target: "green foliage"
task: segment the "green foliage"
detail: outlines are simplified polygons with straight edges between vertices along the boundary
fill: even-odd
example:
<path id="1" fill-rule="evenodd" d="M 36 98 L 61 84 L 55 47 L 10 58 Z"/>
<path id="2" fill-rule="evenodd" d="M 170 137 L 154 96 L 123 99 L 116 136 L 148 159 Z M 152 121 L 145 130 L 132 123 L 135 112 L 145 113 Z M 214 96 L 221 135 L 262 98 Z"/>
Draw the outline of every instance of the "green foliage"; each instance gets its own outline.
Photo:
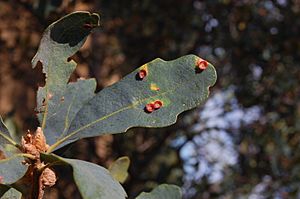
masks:
<path id="1" fill-rule="evenodd" d="M 0 175 L 2 179 L 1 182 L 2 184 L 6 184 L 8 185 L 13 183 L 20 179 L 26 172 L 27 168 L 28 167 L 21 163 L 24 159 L 22 155 L 20 154 L 18 154 L 11 157 L 1 160 L 0 161 Z"/>
<path id="2" fill-rule="evenodd" d="M 176 186 L 172 185 L 163 184 L 157 187 L 149 193 L 144 193 L 146 192 L 141 193 L 136 199 L 180 199 L 182 198 L 182 194 L 180 188 Z"/>
<path id="3" fill-rule="evenodd" d="M 83 44 L 90 32 L 99 25 L 99 15 L 86 12 L 76 12 L 66 16 L 49 26 L 44 33 L 37 53 L 32 62 L 34 68 L 40 61 L 46 76 L 46 82 L 45 87 L 40 87 L 37 96 L 37 103 L 38 117 L 50 148 L 47 151 L 43 149 L 38 152 L 43 155 L 36 157 L 36 153 L 26 154 L 16 153 L 11 157 L 0 161 L 0 174 L 3 178 L 2 184 L 13 186 L 25 173 L 27 167 L 22 164 L 23 156 L 30 158 L 27 163 L 34 165 L 33 170 L 34 175 L 42 175 L 44 166 L 51 167 L 57 165 L 72 166 L 74 179 L 84 199 L 105 198 L 121 199 L 126 197 L 126 193 L 117 180 L 123 182 L 126 178 L 129 165 L 129 159 L 117 161 L 111 168 L 112 175 L 103 167 L 83 161 L 63 158 L 50 153 L 78 139 L 106 134 L 122 133 L 133 127 L 161 127 L 168 126 L 176 122 L 177 116 L 184 111 L 189 110 L 201 104 L 207 99 L 210 87 L 216 83 L 216 72 L 213 66 L 205 61 L 207 68 L 199 69 L 200 58 L 194 55 L 187 55 L 172 61 L 165 61 L 161 59 L 156 59 L 140 67 L 115 84 L 102 90 L 101 92 L 94 94 L 96 83 L 94 79 L 86 80 L 80 80 L 76 82 L 68 83 L 71 74 L 76 66 L 76 62 L 68 60 Z M 181 193 L 178 187 L 162 185 L 149 194 L 145 193 L 138 198 L 180 198 Z M 0 149 L 5 153 L 7 144 L 21 148 L 11 138 L 7 129 L 1 119 L 0 128 Z M 42 135 L 37 140 L 42 143 Z M 46 165 L 40 165 L 40 160 Z M 7 187 L 1 187 L 4 191 Z M 23 192 L 28 194 L 28 190 Z"/>
<path id="4" fill-rule="evenodd" d="M 267 185 L 267 189 L 260 195 L 267 195 L 271 198 L 280 195 L 289 198 L 297 198 L 300 191 L 300 144 L 300 122 L 299 100 L 300 72 L 299 59 L 300 23 L 298 23 L 300 7 L 298 1 L 277 0 L 245 1 L 222 0 L 216 1 L 179 1 L 167 0 L 161 1 L 139 0 L 125 1 L 115 0 L 105 1 L 83 0 L 70 1 L 50 0 L 23 0 L 21 1 L 0 1 L 1 29 L 1 59 L 0 111 L 5 114 L 5 121 L 9 116 L 8 111 L 14 110 L 14 117 L 24 129 L 37 126 L 31 110 L 35 102 L 32 97 L 37 81 L 42 82 L 37 70 L 31 71 L 28 62 L 36 47 L 36 37 L 50 20 L 71 10 L 77 9 L 83 5 L 93 10 L 99 10 L 104 14 L 105 18 L 100 36 L 91 38 L 93 44 L 82 51 L 77 58 L 90 75 L 97 77 L 99 89 L 113 76 L 127 73 L 132 68 L 156 57 L 163 57 L 167 60 L 189 53 L 194 52 L 218 66 L 219 79 L 217 88 L 225 89 L 234 87 L 238 98 L 236 103 L 244 109 L 255 104 L 262 108 L 260 121 L 240 129 L 225 129 L 232 138 L 238 158 L 235 166 L 225 169 L 223 183 L 212 184 L 205 178 L 185 182 L 191 186 L 184 187 L 186 195 L 190 189 L 193 195 L 185 197 L 190 199 L 205 198 L 229 198 L 248 197 L 251 192 L 256 191 L 255 187 L 269 177 L 273 178 Z M 212 128 L 195 132 L 191 125 L 208 124 L 201 120 L 194 120 L 194 111 L 186 114 L 179 123 L 170 128 L 158 129 L 135 129 L 126 134 L 115 135 L 112 143 L 113 155 L 120 156 L 125 154 L 133 157 L 131 173 L 135 174 L 126 182 L 126 191 L 131 194 L 145 188 L 151 188 L 151 181 L 185 183 L 183 164 L 188 164 L 178 157 L 175 163 L 169 166 L 168 155 L 164 152 L 169 146 L 169 140 L 174 139 L 174 135 L 186 138 L 197 137 L 207 130 L 216 130 Z M 97 143 L 106 138 L 84 140 L 80 146 L 71 148 L 68 154 L 91 160 L 99 158 L 98 153 L 90 152 L 95 149 L 99 149 L 99 145 L 86 146 L 85 143 Z M 63 2 L 63 5 L 52 11 L 48 17 L 38 17 L 27 10 L 38 2 Z M 62 185 L 54 188 L 59 194 L 58 198 L 63 198 L 64 191 L 70 180 L 64 177 Z M 145 153 L 135 141 L 141 137 L 143 143 L 154 140 Z M 226 105 L 225 112 L 220 113 L 222 117 L 233 110 Z M 180 172 L 176 179 L 169 179 L 172 172 Z M 202 162 L 202 156 L 194 166 L 195 170 Z M 261 76 L 252 76 L 260 68 Z M 16 106 L 21 95 L 22 105 Z M 202 150 L 204 145 L 198 145 L 195 149 Z M 161 157 L 165 157 L 166 161 L 155 161 Z M 171 150 L 176 154 L 182 147 Z M 209 168 L 210 174 L 215 174 L 215 170 Z M 142 177 L 144 186 L 138 186 Z M 214 122 L 220 117 L 213 116 Z M 123 57 L 122 61 L 117 61 L 119 57 Z M 8 94 L 13 88 L 14 94 Z M 104 164 L 106 158 L 99 161 Z M 219 95 L 218 89 L 213 90 Z M 45 10 L 45 15 L 50 13 Z M 21 80 L 18 74 L 22 74 Z"/>
<path id="5" fill-rule="evenodd" d="M 216 79 L 216 74 L 212 64 L 204 71 L 199 74 L 196 70 L 196 63 L 199 58 L 193 55 L 189 55 L 177 59 L 173 61 L 165 61 L 157 59 L 142 66 L 131 73 L 117 83 L 104 89 L 91 99 L 87 101 L 83 107 L 79 111 L 71 123 L 70 127 L 64 137 L 61 137 L 50 149 L 50 151 L 54 150 L 81 138 L 107 134 L 119 133 L 127 131 L 130 127 L 162 127 L 170 125 L 176 122 L 177 115 L 183 111 L 188 110 L 197 106 L 207 99 L 208 95 L 208 88 L 214 84 Z M 145 106 L 158 100 L 162 101 L 162 106 L 159 110 L 149 113 L 145 110 Z M 137 73 L 147 67 L 147 76 L 142 80 L 137 79 Z M 52 132 L 46 132 L 46 134 L 52 134 Z M 52 128 L 55 128 L 55 123 Z"/>
<path id="6" fill-rule="evenodd" d="M 40 87 L 37 96 L 37 110 L 40 111 L 39 118 L 43 129 L 45 128 L 47 119 L 55 115 L 64 100 L 62 99 L 67 89 L 72 89 L 72 86 L 67 87 L 67 83 L 71 74 L 76 67 L 76 63 L 73 61 L 69 61 L 68 58 L 78 51 L 81 46 L 82 46 L 91 30 L 99 25 L 99 16 L 96 14 L 91 14 L 88 12 L 75 12 L 64 17 L 49 26 L 44 32 L 38 51 L 32 61 L 33 68 L 40 62 L 43 64 L 43 71 L 46 75 L 46 83 L 45 87 Z M 53 133 L 46 134 L 47 138 L 54 135 L 48 136 Z M 87 29 L 86 25 L 90 26 Z M 50 142 L 51 138 L 49 138 Z"/>
<path id="7" fill-rule="evenodd" d="M 4 195 L 1 196 L 1 187 L 0 189 L 0 195 L 1 199 L 20 199 L 22 198 L 22 194 L 20 192 L 13 188 L 11 188 L 7 191 L 6 191 Z"/>
<path id="8" fill-rule="evenodd" d="M 7 158 L 5 159 L 0 160 L 0 184 L 6 185 L 10 185 L 17 181 L 18 180 L 26 173 L 27 167 L 26 165 L 22 164 L 22 162 L 24 159 L 23 154 L 21 154 L 17 147 L 17 146 L 16 142 L 12 139 L 8 130 L 4 124 L 1 117 L 0 118 L 0 151 L 2 151 L 4 156 Z"/>
<path id="9" fill-rule="evenodd" d="M 75 12 L 65 17 L 50 25 L 46 30 L 44 34 L 38 51 L 33 60 L 33 67 L 40 61 L 43 65 L 43 70 L 46 74 L 46 83 L 45 87 L 39 89 L 37 99 L 38 105 L 37 109 L 43 112 L 39 116 L 43 128 L 48 142 L 51 146 L 49 152 L 64 146 L 81 138 L 90 137 L 110 133 L 121 133 L 132 127 L 138 126 L 149 127 L 161 127 L 170 125 L 175 123 L 177 115 L 182 112 L 190 109 L 202 103 L 208 96 L 208 88 L 214 84 L 216 80 L 216 72 L 211 64 L 204 72 L 197 72 L 196 67 L 196 63 L 199 58 L 193 55 L 185 56 L 176 60 L 167 62 L 160 59 L 155 60 L 140 67 L 116 84 L 103 90 L 95 96 L 93 96 L 94 80 L 83 80 L 71 84 L 67 84 L 70 75 L 76 66 L 74 62 L 67 62 L 67 59 L 78 50 L 85 40 L 88 33 L 99 24 L 99 19 L 98 15 L 84 12 Z M 159 110 L 149 114 L 144 109 L 147 104 L 157 100 L 161 100 L 164 106 Z M 144 70 L 148 73 L 144 80 L 137 79 L 137 74 L 140 70 Z M 92 28 L 87 31 L 85 27 L 88 23 Z"/>
<path id="10" fill-rule="evenodd" d="M 63 95 L 63 100 L 59 102 L 58 108 L 53 112 L 53 114 L 46 119 L 46 125 L 44 131 L 46 135 L 48 144 L 53 144 L 58 141 L 64 138 L 67 134 L 67 132 L 70 127 L 72 121 L 77 113 L 86 101 L 94 96 L 94 92 L 96 87 L 96 83 L 94 79 L 90 79 L 88 80 L 79 80 L 74 83 L 70 83 L 67 85 L 65 93 Z"/>
<path id="11" fill-rule="evenodd" d="M 0 149 L 4 154 L 7 158 L 8 157 L 10 156 L 12 151 L 17 145 L 17 144 L 12 138 L 9 131 L 8 130 L 3 121 L 0 115 Z"/>
<path id="12" fill-rule="evenodd" d="M 1 184 L 0 185 L 0 197 L 2 197 L 9 189 L 9 187 L 5 185 Z"/>
<path id="13" fill-rule="evenodd" d="M 118 158 L 116 161 L 115 160 L 109 168 L 109 171 L 114 178 L 121 183 L 124 183 L 128 176 L 128 169 L 130 165 L 130 161 L 129 157 L 126 156 Z"/>
<path id="14" fill-rule="evenodd" d="M 111 198 L 118 199 L 123 199 L 127 196 L 126 193 L 122 187 L 110 174 L 108 170 L 98 165 L 84 161 L 72 159 L 62 158 L 58 156 L 51 154 L 50 155 L 44 154 L 41 158 L 46 162 L 52 163 L 52 165 L 68 165 L 72 166 L 74 179 L 83 198 L 86 199 L 91 199 L 95 198 L 100 199 L 107 199 Z"/>

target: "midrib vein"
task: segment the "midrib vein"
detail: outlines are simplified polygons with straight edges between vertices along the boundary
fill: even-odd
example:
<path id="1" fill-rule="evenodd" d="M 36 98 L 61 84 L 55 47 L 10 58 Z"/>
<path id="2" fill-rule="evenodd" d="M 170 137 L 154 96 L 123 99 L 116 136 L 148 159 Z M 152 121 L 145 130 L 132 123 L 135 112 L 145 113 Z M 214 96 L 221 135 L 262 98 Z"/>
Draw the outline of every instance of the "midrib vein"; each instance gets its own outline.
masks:
<path id="1" fill-rule="evenodd" d="M 14 141 L 9 137 L 2 131 L 0 131 L 0 135 L 6 140 L 12 144 L 12 145 L 17 146 L 17 143 Z"/>
<path id="2" fill-rule="evenodd" d="M 142 103 L 148 100 L 149 99 L 157 97 L 162 96 L 175 90 L 177 89 L 172 89 L 156 95 L 140 100 L 137 101 L 125 107 L 113 112 L 109 114 L 99 118 L 87 124 L 76 130 L 72 132 L 62 139 L 53 144 L 49 149 L 48 152 L 49 153 L 62 143 L 71 137 L 75 135 L 79 132 L 85 129 L 90 127 L 91 126 L 108 118 L 116 114 L 124 111 L 134 107 L 137 105 Z"/>

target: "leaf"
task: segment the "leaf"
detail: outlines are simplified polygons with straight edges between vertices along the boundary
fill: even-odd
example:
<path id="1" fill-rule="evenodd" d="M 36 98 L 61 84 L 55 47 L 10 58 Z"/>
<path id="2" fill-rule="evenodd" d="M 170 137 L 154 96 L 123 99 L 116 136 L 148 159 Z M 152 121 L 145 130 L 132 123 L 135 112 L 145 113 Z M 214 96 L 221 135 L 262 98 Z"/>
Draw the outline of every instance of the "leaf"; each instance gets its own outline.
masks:
<path id="1" fill-rule="evenodd" d="M 85 161 L 78 160 L 64 159 L 73 167 L 74 177 L 75 181 L 84 199 L 96 199 L 94 198 L 105 199 L 111 198 L 118 199 L 122 199 L 126 198 L 127 194 L 126 193 L 118 182 L 113 179 L 113 178 L 105 168 L 99 166 Z"/>
<path id="2" fill-rule="evenodd" d="M 92 30 L 94 28 L 99 26 L 99 15 L 94 13 L 84 12 L 80 11 L 69 14 L 49 26 L 44 33 L 37 53 L 31 62 L 34 68 L 40 61 L 43 65 L 43 71 L 46 75 L 46 83 L 45 87 L 41 87 L 38 89 L 37 100 L 37 109 L 39 112 L 38 117 L 42 125 L 42 129 L 46 127 L 47 116 L 55 114 L 61 103 L 66 89 L 68 80 L 76 65 L 75 61 L 68 61 L 68 58 L 78 51 L 85 41 L 87 36 Z"/>
<path id="3" fill-rule="evenodd" d="M 79 160 L 62 158 L 53 154 L 42 154 L 42 159 L 47 162 L 51 162 L 54 164 L 69 164 L 73 169 L 73 173 L 74 179 L 83 198 L 86 199 L 106 199 L 110 198 L 115 199 L 124 199 L 128 196 L 122 187 L 110 174 L 108 170 L 98 165 L 84 161 Z"/>
<path id="4" fill-rule="evenodd" d="M 196 63 L 200 58 L 194 55 L 187 55 L 172 61 L 166 61 L 157 59 L 144 65 L 127 76 L 117 83 L 104 89 L 97 94 L 82 107 L 72 122 L 66 135 L 60 140 L 50 147 L 49 152 L 82 138 L 96 136 L 104 134 L 111 134 L 125 132 L 130 128 L 135 127 L 162 127 L 170 125 L 176 122 L 177 116 L 182 112 L 193 108 L 201 104 L 207 99 L 209 92 L 209 87 L 214 85 L 216 81 L 216 72 L 213 66 L 209 63 L 206 70 L 201 72 L 196 70 Z M 147 104 L 152 103 L 157 100 L 159 100 L 163 103 L 161 108 L 150 113 L 144 110 Z M 137 77 L 138 73 L 142 70 L 148 75 L 142 80 Z"/>
<path id="5" fill-rule="evenodd" d="M 5 185 L 1 184 L 0 184 L 0 198 L 11 188 Z"/>
<path id="6" fill-rule="evenodd" d="M 9 185 L 16 182 L 17 181 L 24 176 L 27 170 L 27 166 L 23 164 L 22 163 L 22 162 L 24 159 L 22 154 L 18 154 L 16 155 L 15 155 L 6 159 L 0 160 L 0 170 L 1 184 Z"/>
<path id="7" fill-rule="evenodd" d="M 0 115 L 0 149 L 4 154 L 7 158 L 8 157 L 12 155 L 12 149 L 16 149 L 17 143 L 11 138 L 10 134 L 1 117 Z"/>
<path id="8" fill-rule="evenodd" d="M 130 163 L 130 159 L 126 156 L 118 158 L 116 161 L 115 160 L 112 164 L 109 169 L 109 170 L 111 174 L 115 179 L 121 183 L 124 183 L 128 176 L 128 170 Z"/>
<path id="9" fill-rule="evenodd" d="M 136 199 L 182 199 L 182 194 L 180 189 L 178 186 L 172 185 L 162 184 L 157 187 L 149 193 L 144 193 L 146 192 L 141 193 Z"/>
<path id="10" fill-rule="evenodd" d="M 5 194 L 0 198 L 3 199 L 21 199 L 22 195 L 20 192 L 15 189 L 11 188 L 9 190 L 5 192 Z"/>
<path id="11" fill-rule="evenodd" d="M 21 136 L 22 136 L 20 132 L 18 132 L 17 126 L 15 122 L 12 117 L 6 117 L 4 121 L 5 126 L 6 124 L 7 129 L 9 132 L 12 139 L 13 140 L 17 142 L 17 141 L 21 140 Z"/>
<path id="12" fill-rule="evenodd" d="M 53 114 L 48 116 L 47 123 L 44 131 L 47 139 L 48 144 L 52 144 L 64 136 L 69 128 L 71 122 L 77 113 L 84 103 L 86 101 L 94 96 L 94 92 L 96 88 L 96 82 L 93 78 L 88 80 L 78 80 L 77 82 L 68 84 L 63 100 L 60 104 L 58 109 Z"/>
<path id="13" fill-rule="evenodd" d="M 21 154 L 18 148 L 17 147 L 18 145 L 13 141 L 7 128 L 4 124 L 2 119 L 0 116 L 0 148 L 1 152 L 3 152 L 5 156 L 5 159 L 0 159 L 0 196 L 3 195 L 9 188 L 10 187 L 4 185 L 10 185 L 16 182 L 25 175 L 25 174 L 27 170 L 27 166 L 23 165 L 22 162 L 24 159 L 24 154 Z M 6 198 L 13 198 L 13 195 L 8 195 L 4 194 L 7 196 Z M 11 194 L 14 192 L 12 191 L 8 191 L 10 192 L 6 194 Z"/>

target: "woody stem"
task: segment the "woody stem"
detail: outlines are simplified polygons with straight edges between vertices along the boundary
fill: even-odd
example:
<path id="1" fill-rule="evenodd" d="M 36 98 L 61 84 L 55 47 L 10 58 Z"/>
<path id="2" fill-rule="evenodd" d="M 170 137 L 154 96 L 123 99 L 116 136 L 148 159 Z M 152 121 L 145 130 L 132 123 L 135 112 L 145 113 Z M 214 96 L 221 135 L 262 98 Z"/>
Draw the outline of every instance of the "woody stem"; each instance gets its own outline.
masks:
<path id="1" fill-rule="evenodd" d="M 42 173 L 42 170 L 38 168 L 35 167 L 33 171 L 33 180 L 31 194 L 31 199 L 43 199 L 44 192 L 42 183 L 41 182 L 40 177 Z"/>

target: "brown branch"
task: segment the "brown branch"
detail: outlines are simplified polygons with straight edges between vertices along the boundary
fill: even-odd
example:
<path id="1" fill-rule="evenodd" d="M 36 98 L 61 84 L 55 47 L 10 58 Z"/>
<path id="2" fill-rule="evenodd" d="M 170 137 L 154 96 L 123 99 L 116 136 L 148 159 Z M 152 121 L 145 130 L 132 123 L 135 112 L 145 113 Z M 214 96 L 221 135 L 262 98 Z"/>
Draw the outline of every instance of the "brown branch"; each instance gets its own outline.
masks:
<path id="1" fill-rule="evenodd" d="M 40 169 L 36 168 L 33 171 L 33 180 L 31 192 L 31 199 L 42 199 L 44 194 L 44 191 L 43 186 L 41 182 L 41 177 L 40 179 L 42 171 Z"/>

